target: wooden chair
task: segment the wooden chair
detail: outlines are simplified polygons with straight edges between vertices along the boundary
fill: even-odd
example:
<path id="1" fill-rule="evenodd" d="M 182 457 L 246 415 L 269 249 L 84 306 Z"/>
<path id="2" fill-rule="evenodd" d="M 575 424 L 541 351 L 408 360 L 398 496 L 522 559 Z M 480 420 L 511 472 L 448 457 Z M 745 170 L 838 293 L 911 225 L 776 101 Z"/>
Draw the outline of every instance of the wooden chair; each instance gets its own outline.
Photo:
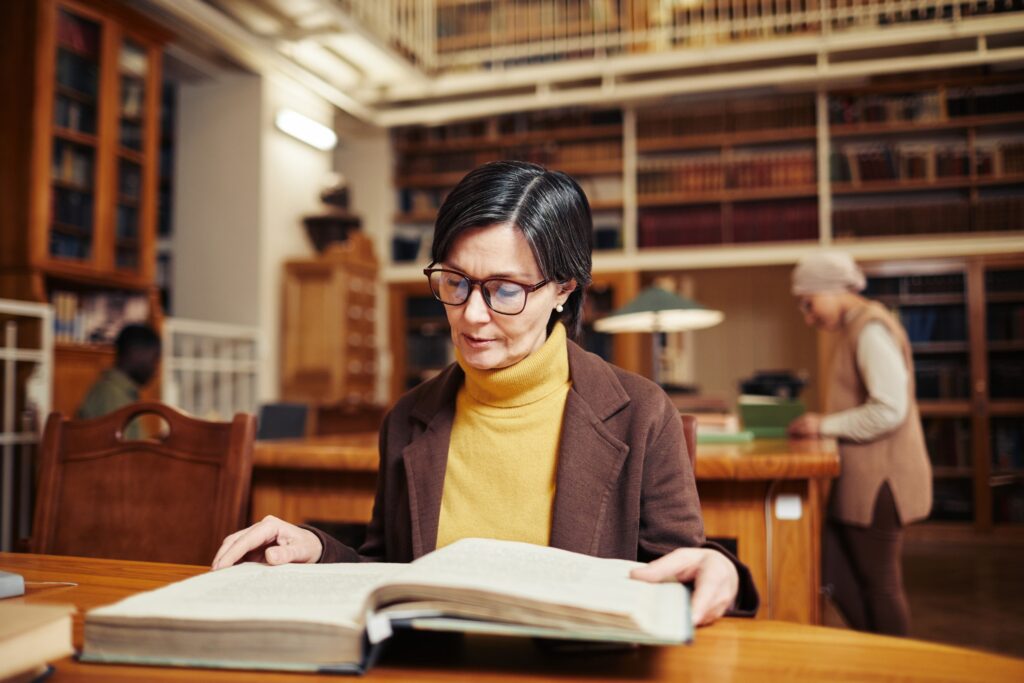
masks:
<path id="1" fill-rule="evenodd" d="M 696 449 L 696 442 L 697 420 L 695 416 L 683 414 L 681 418 L 683 426 L 684 437 L 690 461 L 691 467 L 695 469 Z"/>
<path id="2" fill-rule="evenodd" d="M 252 414 L 237 414 L 231 423 L 210 422 L 196 419 L 160 403 L 137 403 L 96 419 L 71 420 L 55 412 L 48 417 L 41 445 L 40 475 L 30 551 L 39 553 L 208 565 L 224 537 L 242 527 L 246 521 L 256 420 Z M 167 431 L 154 439 L 128 440 L 123 437 L 127 425 L 139 415 L 157 415 L 166 422 Z"/>

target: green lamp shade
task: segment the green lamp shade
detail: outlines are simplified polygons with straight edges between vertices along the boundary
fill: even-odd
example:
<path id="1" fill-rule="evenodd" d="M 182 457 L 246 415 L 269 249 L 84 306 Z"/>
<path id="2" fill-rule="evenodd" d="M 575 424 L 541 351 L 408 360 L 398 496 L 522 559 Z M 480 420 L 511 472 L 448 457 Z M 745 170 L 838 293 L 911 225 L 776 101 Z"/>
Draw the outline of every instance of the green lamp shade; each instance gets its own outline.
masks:
<path id="1" fill-rule="evenodd" d="M 702 329 L 716 325 L 724 319 L 724 314 L 720 311 L 708 309 L 693 300 L 675 294 L 659 287 L 652 286 L 646 288 L 632 301 L 622 308 L 595 322 L 594 329 L 599 332 L 610 333 L 643 332 L 673 332 Z"/>

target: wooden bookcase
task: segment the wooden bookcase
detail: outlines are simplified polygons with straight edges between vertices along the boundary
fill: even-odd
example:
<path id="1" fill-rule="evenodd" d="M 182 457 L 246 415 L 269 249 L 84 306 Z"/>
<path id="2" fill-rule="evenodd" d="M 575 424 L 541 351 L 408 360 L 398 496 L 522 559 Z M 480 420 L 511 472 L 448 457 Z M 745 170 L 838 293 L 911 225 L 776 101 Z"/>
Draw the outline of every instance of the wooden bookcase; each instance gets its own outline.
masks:
<path id="1" fill-rule="evenodd" d="M 0 115 L 0 180 L 9 193 L 0 221 L 0 296 L 61 303 L 56 312 L 59 324 L 54 377 L 54 409 L 67 413 L 76 410 L 78 400 L 105 364 L 112 362 L 111 325 L 89 328 L 82 320 L 85 310 L 67 310 L 68 301 L 148 301 L 147 320 L 158 326 L 161 313 L 153 290 L 161 46 L 170 36 L 162 29 L 118 3 L 101 0 L 40 0 L 34 3 L 19 0 L 0 4 L 0 45 L 4 93 L 33 93 L 33 97 L 12 96 Z"/>
<path id="2" fill-rule="evenodd" d="M 344 242 L 332 244 L 317 258 L 288 261 L 284 268 L 281 358 L 281 395 L 284 400 L 302 402 L 317 407 L 350 407 L 374 404 L 377 371 L 375 322 L 377 306 L 375 294 L 378 265 L 370 240 L 359 231 L 351 231 Z"/>
<path id="3" fill-rule="evenodd" d="M 935 499 L 932 520 L 971 522 L 980 530 L 990 529 L 993 525 L 1024 522 L 1024 260 L 988 257 L 938 261 L 881 263 L 871 266 L 867 295 L 889 306 L 900 318 L 912 342 L 919 406 L 933 468 Z"/>

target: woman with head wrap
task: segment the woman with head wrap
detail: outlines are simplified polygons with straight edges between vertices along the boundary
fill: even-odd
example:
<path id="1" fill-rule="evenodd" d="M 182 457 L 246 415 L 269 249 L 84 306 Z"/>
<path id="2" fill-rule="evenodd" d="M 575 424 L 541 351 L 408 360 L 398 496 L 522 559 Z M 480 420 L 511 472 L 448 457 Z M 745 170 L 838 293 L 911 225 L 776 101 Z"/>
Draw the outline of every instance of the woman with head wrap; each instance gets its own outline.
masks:
<path id="1" fill-rule="evenodd" d="M 823 546 L 823 584 L 848 623 L 855 629 L 897 635 L 908 633 L 909 611 L 903 588 L 901 566 L 902 530 L 906 524 L 927 517 L 931 507 L 931 472 L 916 404 L 912 355 L 909 340 L 898 320 L 882 306 L 859 295 L 866 285 L 864 275 L 849 255 L 834 251 L 816 251 L 800 259 L 793 273 L 792 290 L 808 325 L 837 334 L 828 383 L 825 414 L 807 413 L 789 425 L 792 437 L 834 436 L 840 442 L 841 472 L 832 489 Z"/>

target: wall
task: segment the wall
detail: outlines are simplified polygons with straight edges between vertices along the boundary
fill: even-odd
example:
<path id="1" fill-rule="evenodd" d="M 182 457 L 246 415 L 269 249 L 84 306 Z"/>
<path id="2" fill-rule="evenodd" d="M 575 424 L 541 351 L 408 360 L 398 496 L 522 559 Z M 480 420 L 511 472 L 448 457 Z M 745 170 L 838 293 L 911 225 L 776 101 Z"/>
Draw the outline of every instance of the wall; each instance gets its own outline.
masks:
<path id="1" fill-rule="evenodd" d="M 688 274 L 693 283 L 692 296 L 706 307 L 722 310 L 725 314 L 724 322 L 713 328 L 693 333 L 695 380 L 705 394 L 721 396 L 732 405 L 738 395 L 738 380 L 752 375 L 755 370 L 789 369 L 808 372 L 808 383 L 802 397 L 811 409 L 818 409 L 817 373 L 818 369 L 817 333 L 805 325 L 790 291 L 790 266 L 732 268 L 692 271 Z"/>
<path id="2" fill-rule="evenodd" d="M 197 84 L 184 84 L 180 87 L 174 198 L 173 277 L 176 316 L 205 321 L 256 326 L 260 329 L 262 368 L 257 398 L 264 403 L 278 398 L 281 270 L 285 260 L 312 254 L 300 218 L 320 210 L 319 193 L 332 167 L 332 154 L 311 147 L 275 129 L 274 120 L 277 110 L 286 106 L 330 126 L 334 120 L 332 105 L 288 81 L 246 74 L 229 74 Z"/>
<path id="3" fill-rule="evenodd" d="M 230 74 L 213 81 L 181 84 L 179 91 L 178 119 L 175 134 L 176 154 L 173 219 L 173 273 L 175 314 L 180 317 L 253 326 L 259 323 L 259 313 L 253 293 L 257 291 L 260 275 L 259 245 L 260 207 L 254 199 L 259 190 L 261 158 L 259 113 L 262 94 L 261 78 L 246 74 Z"/>
<path id="4" fill-rule="evenodd" d="M 327 183 L 332 164 L 332 153 L 316 149 L 278 130 L 273 123 L 280 108 L 289 108 L 329 127 L 333 126 L 333 106 L 290 81 L 269 77 L 264 79 L 263 104 L 261 124 L 262 174 L 258 198 L 261 218 L 259 270 L 259 324 L 262 334 L 265 372 L 261 373 L 259 394 L 262 400 L 271 400 L 279 395 L 281 290 L 283 263 L 291 258 L 304 258 L 313 254 L 313 249 L 307 237 L 301 220 L 304 215 L 320 212 L 324 207 L 319 198 L 320 192 Z"/>
<path id="5" fill-rule="evenodd" d="M 375 252 L 382 269 L 390 259 L 391 228 L 396 205 L 392 172 L 392 150 L 388 131 L 357 122 L 340 112 L 335 120 L 335 128 L 340 137 L 334 160 L 335 170 L 344 175 L 350 186 L 350 209 L 362 219 L 362 229 L 374 242 Z M 391 355 L 387 305 L 388 300 L 387 285 L 379 279 L 377 291 L 377 319 L 378 359 L 377 392 L 378 401 L 387 402 L 390 391 Z"/>

